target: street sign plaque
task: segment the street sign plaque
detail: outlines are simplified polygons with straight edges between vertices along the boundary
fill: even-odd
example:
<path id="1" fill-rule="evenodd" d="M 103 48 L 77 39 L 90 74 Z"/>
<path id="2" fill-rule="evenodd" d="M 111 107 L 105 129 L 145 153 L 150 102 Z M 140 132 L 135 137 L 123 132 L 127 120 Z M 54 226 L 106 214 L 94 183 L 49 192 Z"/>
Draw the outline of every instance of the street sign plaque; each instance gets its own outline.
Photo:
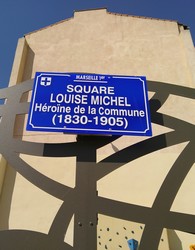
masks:
<path id="1" fill-rule="evenodd" d="M 79 134 L 127 135 L 150 136 L 152 135 L 148 97 L 147 93 L 146 78 L 141 76 L 130 76 L 91 74 L 75 73 L 59 73 L 37 72 L 35 76 L 34 85 L 27 125 L 27 130 L 34 131 L 59 132 Z"/>

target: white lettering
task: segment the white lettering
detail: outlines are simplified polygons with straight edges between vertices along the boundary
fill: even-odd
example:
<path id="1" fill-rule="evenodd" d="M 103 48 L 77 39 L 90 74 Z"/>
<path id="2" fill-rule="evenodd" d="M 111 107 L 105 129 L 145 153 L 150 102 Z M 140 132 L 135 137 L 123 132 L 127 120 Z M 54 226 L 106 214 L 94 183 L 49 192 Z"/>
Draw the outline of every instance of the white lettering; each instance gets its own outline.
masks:
<path id="1" fill-rule="evenodd" d="M 98 86 L 82 85 L 67 85 L 67 92 L 70 93 L 81 93 L 90 94 L 88 93 L 95 94 L 102 94 L 113 95 L 115 94 L 114 89 L 114 87 L 110 86 Z"/>
<path id="2" fill-rule="evenodd" d="M 91 98 L 91 104 L 94 105 L 102 105 L 109 106 L 107 105 L 115 106 L 113 105 L 118 106 L 129 106 L 130 108 L 131 104 L 128 103 L 128 101 L 127 97 L 122 97 L 118 96 L 120 97 L 114 96 L 96 96 L 92 95 Z"/>
<path id="3" fill-rule="evenodd" d="M 77 94 L 76 95 L 72 94 L 57 94 L 55 97 L 53 93 L 50 96 L 50 102 L 53 103 L 59 103 L 74 104 L 72 103 L 81 104 L 87 104 L 87 95 L 83 95 Z"/>
<path id="4" fill-rule="evenodd" d="M 101 106 L 98 110 L 99 115 L 114 116 L 121 116 L 138 117 L 143 117 L 145 116 L 145 112 L 142 110 L 138 110 L 122 109 L 111 109 L 102 107 Z"/>

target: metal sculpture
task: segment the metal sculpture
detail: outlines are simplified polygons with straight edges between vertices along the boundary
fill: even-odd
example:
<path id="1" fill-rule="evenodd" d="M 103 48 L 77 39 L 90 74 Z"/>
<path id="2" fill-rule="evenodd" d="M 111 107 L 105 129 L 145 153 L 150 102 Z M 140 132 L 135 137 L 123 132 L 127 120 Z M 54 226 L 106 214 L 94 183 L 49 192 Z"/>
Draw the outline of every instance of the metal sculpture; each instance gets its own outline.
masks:
<path id="1" fill-rule="evenodd" d="M 13 138 L 13 134 L 15 119 L 17 114 L 24 114 L 28 113 L 29 103 L 20 102 L 22 94 L 31 90 L 33 83 L 33 79 L 17 85 L 0 90 L 0 99 L 6 99 L 6 103 L 0 106 L 0 152 L 13 168 L 34 185 L 51 195 L 63 201 L 63 203 L 56 215 L 47 234 L 25 230 L 8 230 L 0 231 L 0 249 L 4 250 L 13 249 L 28 250 L 33 249 L 58 250 L 88 250 L 97 249 L 97 213 L 117 218 L 146 224 L 139 245 L 139 250 L 143 250 L 148 249 L 153 250 L 157 250 L 163 229 L 166 228 L 195 233 L 195 215 L 174 212 L 170 211 L 171 206 L 182 183 L 194 162 L 195 129 L 193 125 L 180 119 L 159 113 L 158 110 L 165 102 L 170 94 L 188 98 L 195 98 L 195 93 L 194 89 L 164 83 L 148 81 L 148 89 L 156 93 L 150 101 L 152 122 L 172 129 L 172 131 L 165 134 L 152 137 L 131 146 L 127 147 L 104 159 L 96 164 L 96 149 L 102 146 L 115 141 L 118 137 L 115 136 L 109 137 L 78 136 L 77 142 L 47 144 L 22 141 L 17 138 Z M 125 164 L 150 153 L 177 144 L 190 141 L 173 165 L 161 186 L 159 191 L 151 208 L 117 201 L 98 196 L 97 191 L 97 181 L 113 171 L 117 170 Z M 19 153 L 27 154 L 37 156 L 58 157 L 77 156 L 76 177 L 76 184 L 75 188 L 71 188 L 48 178 L 31 167 L 19 157 Z M 73 247 L 64 242 L 64 237 L 73 214 L 75 215 L 74 224 L 74 243 Z M 106 163 L 110 163 L 108 168 Z"/>

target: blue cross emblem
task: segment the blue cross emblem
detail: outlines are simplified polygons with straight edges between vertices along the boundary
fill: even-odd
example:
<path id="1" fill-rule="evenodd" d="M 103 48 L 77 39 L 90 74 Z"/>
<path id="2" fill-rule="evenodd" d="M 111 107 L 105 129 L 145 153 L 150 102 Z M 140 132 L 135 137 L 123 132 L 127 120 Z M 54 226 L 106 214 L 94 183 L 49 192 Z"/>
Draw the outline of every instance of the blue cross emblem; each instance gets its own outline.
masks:
<path id="1" fill-rule="evenodd" d="M 47 86 L 51 85 L 51 79 L 53 78 L 49 77 L 41 77 L 40 84 L 42 86 Z"/>

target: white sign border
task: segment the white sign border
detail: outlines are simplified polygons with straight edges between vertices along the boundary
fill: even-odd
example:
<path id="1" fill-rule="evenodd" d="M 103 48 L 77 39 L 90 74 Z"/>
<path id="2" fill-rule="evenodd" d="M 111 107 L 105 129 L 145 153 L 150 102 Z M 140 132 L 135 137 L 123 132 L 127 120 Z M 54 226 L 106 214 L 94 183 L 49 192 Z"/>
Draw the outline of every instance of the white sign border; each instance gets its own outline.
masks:
<path id="1" fill-rule="evenodd" d="M 127 79 L 137 79 L 141 81 L 142 83 L 143 90 L 144 96 L 144 100 L 146 115 L 146 120 L 147 128 L 143 131 L 128 130 L 128 131 L 121 130 L 103 129 L 91 129 L 87 128 L 87 129 L 80 128 L 76 128 L 56 127 L 45 127 L 35 126 L 32 122 L 32 118 L 34 109 L 36 93 L 37 90 L 38 80 L 41 76 L 65 76 L 71 77 L 70 76 L 68 73 L 39 73 L 41 74 L 37 76 L 36 80 L 33 94 L 32 99 L 32 103 L 30 115 L 29 120 L 29 124 L 32 128 L 39 129 L 48 129 L 52 131 L 56 130 L 61 130 L 62 132 L 66 132 L 66 129 L 73 132 L 76 131 L 87 131 L 96 132 L 94 131 L 102 132 L 106 132 L 110 131 L 118 133 L 129 133 L 144 134 L 150 129 L 148 117 L 147 102 L 146 95 L 147 97 L 144 81 L 140 77 L 120 76 L 110 76 L 110 78 Z"/>

